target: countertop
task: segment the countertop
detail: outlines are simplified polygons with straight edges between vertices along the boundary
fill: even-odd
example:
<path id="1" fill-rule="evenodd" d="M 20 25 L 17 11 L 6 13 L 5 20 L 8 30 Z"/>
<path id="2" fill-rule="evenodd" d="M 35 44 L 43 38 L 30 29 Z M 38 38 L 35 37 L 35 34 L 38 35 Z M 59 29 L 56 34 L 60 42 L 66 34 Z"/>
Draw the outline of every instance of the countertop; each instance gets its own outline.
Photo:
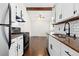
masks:
<path id="1" fill-rule="evenodd" d="M 66 34 L 52 34 L 52 35 L 48 33 L 46 33 L 56 39 L 67 46 L 71 48 L 79 53 L 79 38 L 78 37 L 76 38 L 71 37 L 64 35 Z M 61 37 L 58 36 L 60 35 Z M 63 37 L 62 38 L 62 36 L 63 36 Z"/>
<path id="2" fill-rule="evenodd" d="M 21 33 L 17 34 L 11 34 L 11 39 L 13 39 L 22 35 L 24 34 L 19 34 Z"/>

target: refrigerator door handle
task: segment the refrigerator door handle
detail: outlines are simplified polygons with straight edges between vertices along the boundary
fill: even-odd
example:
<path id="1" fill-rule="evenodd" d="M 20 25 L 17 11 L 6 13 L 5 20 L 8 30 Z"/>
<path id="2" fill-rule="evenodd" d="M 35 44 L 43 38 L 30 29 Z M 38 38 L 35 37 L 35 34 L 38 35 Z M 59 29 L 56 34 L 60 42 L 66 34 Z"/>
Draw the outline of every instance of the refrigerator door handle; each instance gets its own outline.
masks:
<path id="1" fill-rule="evenodd" d="M 9 44 L 9 48 L 10 50 L 11 42 L 11 7 L 10 3 L 8 3 L 9 15 L 9 41 L 8 46 Z"/>
<path id="2" fill-rule="evenodd" d="M 3 26 L 10 27 L 10 24 L 0 24 L 0 26 Z"/>

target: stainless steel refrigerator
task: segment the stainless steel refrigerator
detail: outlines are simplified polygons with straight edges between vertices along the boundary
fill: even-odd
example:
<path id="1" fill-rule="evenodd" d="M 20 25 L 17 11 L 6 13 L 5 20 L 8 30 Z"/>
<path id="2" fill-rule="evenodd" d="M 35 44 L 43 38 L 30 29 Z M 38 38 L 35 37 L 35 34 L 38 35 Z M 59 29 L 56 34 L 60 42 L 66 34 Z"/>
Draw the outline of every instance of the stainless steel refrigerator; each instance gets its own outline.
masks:
<path id="1" fill-rule="evenodd" d="M 11 11 L 10 4 L 8 3 L 0 3 L 0 56 L 9 56 L 9 51 L 11 40 L 11 28 L 10 30 L 11 26 Z"/>

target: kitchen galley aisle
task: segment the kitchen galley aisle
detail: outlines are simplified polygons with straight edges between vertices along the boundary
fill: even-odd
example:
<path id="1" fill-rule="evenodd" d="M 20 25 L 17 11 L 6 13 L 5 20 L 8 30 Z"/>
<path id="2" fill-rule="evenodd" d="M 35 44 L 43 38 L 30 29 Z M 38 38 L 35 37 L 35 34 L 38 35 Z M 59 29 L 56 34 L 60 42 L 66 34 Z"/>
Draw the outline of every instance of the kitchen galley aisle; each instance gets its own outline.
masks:
<path id="1" fill-rule="evenodd" d="M 48 56 L 48 53 L 46 47 L 47 49 L 47 37 L 31 37 L 31 41 L 29 42 L 30 44 L 29 48 L 25 51 L 24 56 Z"/>

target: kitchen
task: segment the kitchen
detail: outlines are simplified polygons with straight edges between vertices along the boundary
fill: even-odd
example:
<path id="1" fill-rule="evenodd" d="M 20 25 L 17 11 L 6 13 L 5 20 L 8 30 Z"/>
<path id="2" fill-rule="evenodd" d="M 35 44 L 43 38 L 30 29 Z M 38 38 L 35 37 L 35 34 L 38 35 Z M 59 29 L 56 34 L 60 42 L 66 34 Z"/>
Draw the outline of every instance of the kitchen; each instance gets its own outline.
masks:
<path id="1" fill-rule="evenodd" d="M 0 48 L 0 49 L 2 53 L 0 53 L 1 56 L 79 56 L 79 32 L 78 34 L 79 30 L 79 3 L 0 3 L 0 12 L 2 12 L 0 16 L 1 17 L 0 20 L 0 26 L 2 26 L 0 31 L 1 31 L 0 37 L 1 37 L 3 41 L 1 41 L 0 45 L 3 45 Z M 5 29 L 4 26 L 7 27 L 9 28 L 7 29 Z M 3 19 L 4 21 L 1 20 Z M 6 55 L 5 53 L 6 51 Z"/>

